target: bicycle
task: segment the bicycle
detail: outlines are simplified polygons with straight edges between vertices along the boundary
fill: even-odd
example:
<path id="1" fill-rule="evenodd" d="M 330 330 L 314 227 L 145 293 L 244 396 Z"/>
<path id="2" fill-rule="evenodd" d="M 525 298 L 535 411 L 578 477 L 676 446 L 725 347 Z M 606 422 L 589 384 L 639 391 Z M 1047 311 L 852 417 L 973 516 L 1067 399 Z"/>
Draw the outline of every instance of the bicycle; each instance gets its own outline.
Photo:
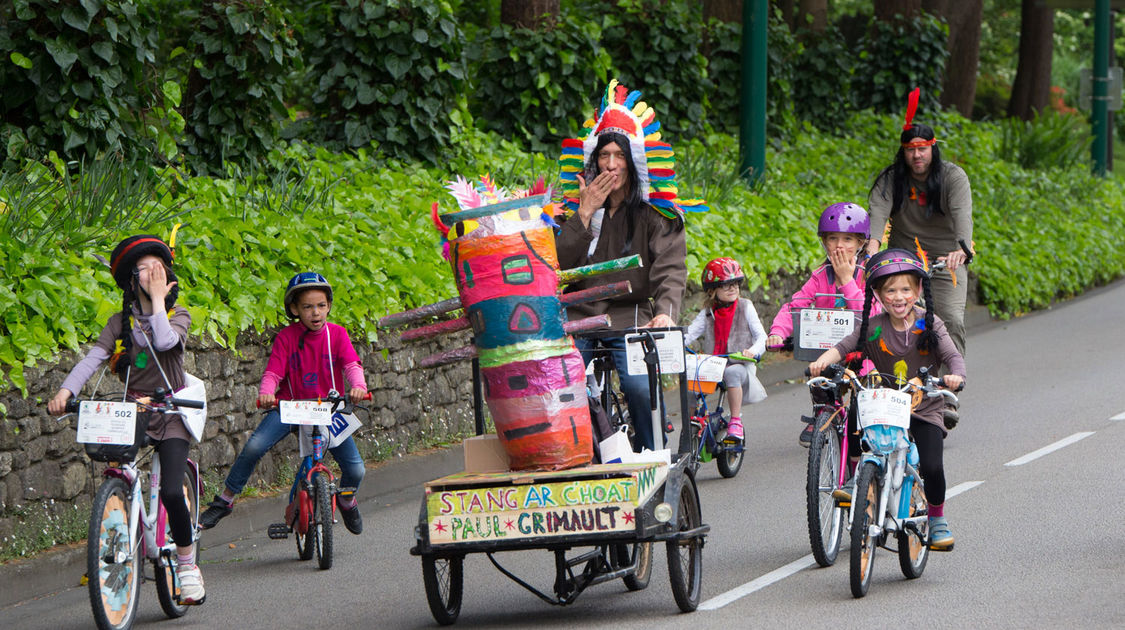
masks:
<path id="1" fill-rule="evenodd" d="M 691 420 L 692 436 L 692 448 L 700 462 L 705 463 L 714 459 L 722 478 L 733 478 L 738 474 L 743 462 L 745 450 L 743 441 L 731 442 L 726 441 L 726 434 L 730 416 L 723 407 L 727 389 L 722 382 L 722 375 L 728 358 L 757 363 L 758 359 L 737 353 L 725 355 L 714 355 L 696 354 L 696 366 L 688 369 L 689 374 L 694 373 L 694 379 L 689 376 L 688 389 L 696 394 L 696 406 Z M 715 391 L 719 393 L 717 404 L 713 412 L 708 409 L 707 396 Z"/>
<path id="2" fill-rule="evenodd" d="M 871 580 L 875 551 L 878 546 L 897 551 L 901 571 L 908 580 L 922 576 L 929 554 L 928 510 L 922 479 L 917 471 L 918 451 L 909 434 L 911 411 L 923 397 L 941 397 L 954 402 L 958 399 L 951 391 L 942 388 L 926 368 L 921 368 L 916 379 L 902 383 L 898 389 L 882 386 L 883 381 L 895 383 L 895 377 L 874 372 L 852 381 L 856 388 L 858 426 L 863 433 L 862 442 L 866 451 L 857 468 L 856 481 L 849 517 L 851 541 L 850 560 L 850 584 L 853 597 L 865 597 Z M 897 540 L 897 550 L 887 546 L 892 533 Z"/>
<path id="3" fill-rule="evenodd" d="M 343 429 L 351 424 L 347 417 L 356 408 L 364 408 L 350 403 L 346 397 L 333 390 L 325 398 L 317 400 L 278 400 L 282 423 L 294 425 L 294 431 L 300 433 L 299 428 L 309 426 L 307 444 L 302 444 L 302 461 L 294 476 L 283 522 L 268 525 L 267 536 L 274 540 L 285 539 L 294 534 L 299 560 L 310 560 L 315 552 L 320 570 L 329 570 L 333 563 L 333 525 L 335 521 L 337 487 L 335 478 L 329 467 L 322 461 L 333 437 L 344 435 Z M 329 427 L 330 434 L 324 433 L 324 427 Z M 368 392 L 365 399 L 370 400 L 372 395 Z"/>
<path id="4" fill-rule="evenodd" d="M 102 630 L 126 630 L 132 627 L 137 612 L 139 588 L 143 580 L 141 560 L 152 561 L 158 598 L 161 608 L 169 618 L 183 617 L 190 605 L 181 602 L 177 568 L 176 545 L 172 540 L 165 507 L 160 500 L 160 459 L 149 452 L 144 455 L 152 460 L 147 483 L 149 490 L 147 508 L 144 500 L 145 472 L 138 464 L 137 454 L 142 447 L 151 444 L 138 420 L 138 410 L 162 414 L 181 413 L 180 408 L 204 409 L 204 402 L 173 397 L 165 388 L 157 388 L 150 399 L 112 401 L 71 399 L 67 404 L 64 418 L 77 413 L 79 425 L 78 441 L 86 443 L 86 450 L 91 459 L 109 462 L 92 503 L 87 542 L 87 583 L 90 602 L 97 627 Z M 199 552 L 198 501 L 201 488 L 197 464 L 188 458 L 182 485 L 192 524 L 192 539 L 197 562 Z"/>
<path id="5" fill-rule="evenodd" d="M 806 485 L 807 524 L 811 549 L 815 560 L 822 568 L 833 565 L 837 557 L 845 524 L 845 510 L 851 504 L 840 502 L 832 494 L 843 486 L 848 468 L 848 441 L 847 420 L 852 391 L 851 382 L 854 375 L 837 363 L 826 368 L 819 377 L 810 379 L 807 383 L 813 405 L 813 416 L 802 418 L 814 426 L 809 449 Z"/>

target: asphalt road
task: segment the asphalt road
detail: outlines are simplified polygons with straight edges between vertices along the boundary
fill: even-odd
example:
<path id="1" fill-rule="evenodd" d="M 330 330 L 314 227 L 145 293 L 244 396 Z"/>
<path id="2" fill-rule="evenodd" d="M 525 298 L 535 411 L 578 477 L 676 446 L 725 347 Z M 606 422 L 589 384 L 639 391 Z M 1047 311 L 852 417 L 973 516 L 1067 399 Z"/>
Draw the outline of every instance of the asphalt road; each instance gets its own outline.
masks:
<path id="1" fill-rule="evenodd" d="M 646 590 L 630 594 L 619 582 L 593 587 L 567 608 L 550 607 L 499 574 L 484 556 L 468 556 L 461 627 L 499 628 L 602 627 L 608 628 L 725 627 L 853 628 L 902 624 L 958 628 L 1125 627 L 1125 561 L 1120 552 L 1125 533 L 1125 479 L 1120 464 L 1125 443 L 1125 403 L 1118 375 L 1125 337 L 1119 325 L 1125 306 L 1125 284 L 1121 282 L 1050 310 L 977 329 L 969 338 L 969 382 L 962 398 L 962 423 L 946 440 L 945 461 L 951 495 L 946 509 L 957 543 L 953 553 L 933 554 L 921 579 L 905 581 L 893 554 L 881 549 L 875 559 L 873 583 L 865 600 L 853 600 L 849 591 L 846 548 L 833 568 L 814 568 L 807 536 L 803 493 L 807 451 L 797 444 L 798 416 L 809 408 L 807 391 L 801 383 L 776 386 L 747 415 L 748 459 L 737 478 L 724 481 L 710 463 L 701 468 L 699 482 L 704 518 L 713 528 L 704 551 L 704 602 L 698 612 L 682 615 L 671 598 L 663 549 L 656 550 L 652 583 Z M 419 560 L 409 555 L 421 492 L 412 488 L 365 501 L 366 532 L 357 537 L 336 526 L 336 564 L 329 572 L 297 559 L 293 542 L 268 540 L 261 516 L 253 533 L 216 545 L 226 521 L 213 534 L 203 555 L 208 601 L 180 620 L 161 622 L 161 628 L 270 628 L 328 624 L 335 627 L 380 628 L 434 627 L 424 595 Z M 76 586 L 0 608 L 0 628 L 65 630 L 93 626 L 85 589 Z M 552 558 L 545 552 L 518 552 L 501 556 L 508 567 L 548 591 L 553 577 Z M 151 583 L 144 586 L 138 624 L 163 621 Z"/>

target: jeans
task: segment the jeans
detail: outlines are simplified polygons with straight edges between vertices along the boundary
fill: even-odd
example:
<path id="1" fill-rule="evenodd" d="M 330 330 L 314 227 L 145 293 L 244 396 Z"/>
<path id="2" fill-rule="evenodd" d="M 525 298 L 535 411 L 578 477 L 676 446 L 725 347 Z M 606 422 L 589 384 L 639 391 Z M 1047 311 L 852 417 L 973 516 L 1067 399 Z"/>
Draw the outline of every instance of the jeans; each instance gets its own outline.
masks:
<path id="1" fill-rule="evenodd" d="M 293 426 L 281 422 L 279 411 L 275 409 L 266 414 L 236 459 L 225 481 L 226 487 L 236 496 L 242 491 L 262 456 L 291 432 Z M 365 466 L 352 436 L 343 442 L 329 451 L 342 471 L 339 488 L 358 488 L 364 476 Z"/>
<path id="2" fill-rule="evenodd" d="M 610 350 L 617 369 L 621 390 L 626 400 L 635 433 L 634 450 L 640 451 L 641 446 L 655 451 L 652 427 L 652 404 L 649 393 L 648 374 L 634 375 L 627 374 L 625 368 L 627 362 L 624 336 L 620 337 L 597 339 L 575 338 L 576 346 L 582 355 L 584 362 L 588 364 L 594 356 L 593 348 L 600 347 Z M 662 445 L 666 442 L 666 438 L 661 431 Z M 657 394 L 663 397 L 658 385 Z"/>

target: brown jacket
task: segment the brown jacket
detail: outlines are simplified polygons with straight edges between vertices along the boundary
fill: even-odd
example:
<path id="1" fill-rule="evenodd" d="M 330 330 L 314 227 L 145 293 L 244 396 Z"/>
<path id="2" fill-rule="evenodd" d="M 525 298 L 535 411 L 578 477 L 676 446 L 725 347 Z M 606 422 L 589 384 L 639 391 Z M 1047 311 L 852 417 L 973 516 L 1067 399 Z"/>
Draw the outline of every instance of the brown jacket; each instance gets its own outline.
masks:
<path id="1" fill-rule="evenodd" d="M 658 313 L 666 314 L 677 322 L 686 285 L 686 232 L 646 205 L 636 216 L 633 240 L 628 254 L 621 254 L 627 232 L 626 213 L 621 211 L 605 216 L 597 246 L 592 257 L 586 255 L 594 236 L 575 214 L 564 222 L 556 242 L 560 269 L 568 269 L 636 254 L 641 256 L 642 268 L 612 273 L 576 282 L 566 287 L 568 292 L 626 280 L 631 284 L 632 294 L 568 307 L 568 317 L 572 320 L 603 314 L 610 314 L 612 329 L 623 329 L 645 324 Z"/>

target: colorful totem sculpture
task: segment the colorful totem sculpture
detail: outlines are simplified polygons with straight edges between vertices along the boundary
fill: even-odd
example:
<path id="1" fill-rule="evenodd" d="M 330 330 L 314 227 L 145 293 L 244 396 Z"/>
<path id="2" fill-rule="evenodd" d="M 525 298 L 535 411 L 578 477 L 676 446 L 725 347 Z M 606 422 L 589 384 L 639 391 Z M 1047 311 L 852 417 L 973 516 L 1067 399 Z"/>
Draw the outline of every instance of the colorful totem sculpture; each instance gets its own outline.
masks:
<path id="1" fill-rule="evenodd" d="M 556 254 L 549 191 L 540 183 L 530 191 L 507 192 L 484 177 L 478 187 L 460 178 L 449 186 L 463 211 L 439 216 L 434 203 L 434 223 L 447 239 L 446 254 L 458 283 L 459 298 L 382 318 L 380 325 L 393 326 L 462 307 L 464 317 L 407 331 L 401 337 L 406 340 L 430 337 L 471 327 L 474 346 L 439 353 L 421 360 L 422 367 L 432 367 L 475 356 L 479 359 L 484 395 L 499 437 L 508 452 L 512 469 L 564 469 L 589 463 L 593 454 L 593 440 L 586 394 L 584 363 L 568 333 L 606 327 L 610 323 L 605 315 L 567 323 L 563 307 L 570 304 L 628 293 L 627 282 L 566 295 L 566 302 L 560 301 L 559 286 L 575 279 L 638 266 L 637 256 L 559 274 Z"/>

